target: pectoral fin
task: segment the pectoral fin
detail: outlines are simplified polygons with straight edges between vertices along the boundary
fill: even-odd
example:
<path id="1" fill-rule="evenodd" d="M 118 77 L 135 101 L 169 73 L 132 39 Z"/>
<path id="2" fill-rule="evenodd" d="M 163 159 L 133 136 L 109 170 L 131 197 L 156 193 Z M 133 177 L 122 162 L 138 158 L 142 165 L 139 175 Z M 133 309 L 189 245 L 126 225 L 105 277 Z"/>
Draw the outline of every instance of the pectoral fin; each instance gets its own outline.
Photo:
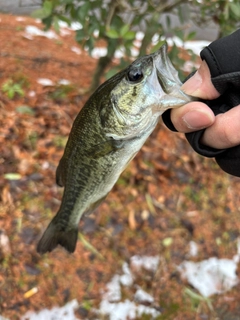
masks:
<path id="1" fill-rule="evenodd" d="M 87 151 L 90 156 L 96 159 L 102 157 L 123 147 L 123 142 L 119 140 L 116 140 L 112 139 L 96 145 L 95 146 L 88 149 Z"/>

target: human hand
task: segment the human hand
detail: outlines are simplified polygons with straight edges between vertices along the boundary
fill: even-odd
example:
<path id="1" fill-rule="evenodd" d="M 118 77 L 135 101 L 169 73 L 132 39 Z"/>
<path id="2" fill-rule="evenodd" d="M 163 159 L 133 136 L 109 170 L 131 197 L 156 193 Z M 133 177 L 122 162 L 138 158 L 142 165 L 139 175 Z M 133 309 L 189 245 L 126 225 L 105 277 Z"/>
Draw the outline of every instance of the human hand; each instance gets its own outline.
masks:
<path id="1" fill-rule="evenodd" d="M 213 112 L 205 103 L 195 101 L 197 102 L 191 102 L 179 108 L 171 110 L 171 120 L 177 131 L 187 133 L 196 131 L 202 129 L 207 128 L 202 136 L 201 143 L 207 146 L 219 149 L 229 148 L 240 144 L 240 105 L 231 109 L 224 113 L 219 114 L 215 117 Z M 187 94 L 200 98 L 210 100 L 218 98 L 220 94 L 215 88 L 212 83 L 209 69 L 206 62 L 202 61 L 200 68 L 194 75 L 183 84 L 182 89 Z"/>

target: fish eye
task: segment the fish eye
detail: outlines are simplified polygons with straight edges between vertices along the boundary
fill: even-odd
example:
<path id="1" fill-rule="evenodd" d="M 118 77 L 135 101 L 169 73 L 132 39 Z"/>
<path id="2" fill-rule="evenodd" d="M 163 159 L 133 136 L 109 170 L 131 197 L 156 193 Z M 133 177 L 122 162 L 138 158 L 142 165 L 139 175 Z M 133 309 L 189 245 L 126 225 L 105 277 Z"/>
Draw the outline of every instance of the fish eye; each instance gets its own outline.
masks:
<path id="1" fill-rule="evenodd" d="M 127 77 L 127 78 L 130 82 L 134 82 L 135 83 L 141 81 L 143 77 L 143 74 L 141 70 L 137 69 L 132 69 L 128 72 Z"/>

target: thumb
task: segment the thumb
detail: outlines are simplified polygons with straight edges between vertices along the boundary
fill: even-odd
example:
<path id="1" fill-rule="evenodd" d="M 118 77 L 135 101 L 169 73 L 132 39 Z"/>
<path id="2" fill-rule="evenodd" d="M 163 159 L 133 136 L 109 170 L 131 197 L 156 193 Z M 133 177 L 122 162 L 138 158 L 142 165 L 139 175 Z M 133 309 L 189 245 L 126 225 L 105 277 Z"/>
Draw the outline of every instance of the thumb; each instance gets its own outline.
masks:
<path id="1" fill-rule="evenodd" d="M 194 75 L 183 84 L 181 88 L 186 94 L 204 99 L 208 99 L 210 100 L 215 99 L 220 96 L 220 94 L 216 89 L 212 83 L 211 81 L 211 77 L 209 69 L 207 63 L 203 60 L 200 66 L 200 67 Z"/>

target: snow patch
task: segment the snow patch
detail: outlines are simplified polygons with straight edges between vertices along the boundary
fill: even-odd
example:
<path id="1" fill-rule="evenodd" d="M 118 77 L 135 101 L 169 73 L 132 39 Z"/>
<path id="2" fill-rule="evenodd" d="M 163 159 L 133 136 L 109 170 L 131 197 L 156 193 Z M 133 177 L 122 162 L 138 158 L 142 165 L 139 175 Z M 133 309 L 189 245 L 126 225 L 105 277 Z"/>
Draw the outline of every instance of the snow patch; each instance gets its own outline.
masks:
<path id="1" fill-rule="evenodd" d="M 114 275 L 110 282 L 106 284 L 106 291 L 103 295 L 104 300 L 106 300 L 109 302 L 113 302 L 120 301 L 121 299 L 121 291 L 120 280 L 120 276 L 118 275 Z"/>
<path id="2" fill-rule="evenodd" d="M 96 47 L 92 50 L 91 55 L 92 57 L 96 59 L 97 59 L 106 55 L 107 53 L 107 48 L 101 47 Z"/>
<path id="3" fill-rule="evenodd" d="M 194 257 L 196 257 L 198 254 L 198 246 L 196 242 L 192 241 L 190 241 L 189 244 L 189 256 Z"/>
<path id="4" fill-rule="evenodd" d="M 30 40 L 33 40 L 35 36 L 40 36 L 45 37 L 49 39 L 58 39 L 58 38 L 57 34 L 53 31 L 52 30 L 46 31 L 44 31 L 40 29 L 35 26 L 28 25 L 25 29 L 24 37 Z"/>
<path id="5" fill-rule="evenodd" d="M 133 320 L 142 315 L 145 314 L 151 315 L 152 319 L 153 319 L 160 315 L 160 312 L 150 307 L 148 307 L 141 305 L 137 305 L 133 302 L 132 302 L 128 299 L 123 302 L 115 303 L 110 303 L 109 301 L 103 300 L 100 305 L 100 313 L 104 314 L 109 316 L 108 320 Z"/>
<path id="6" fill-rule="evenodd" d="M 155 308 L 141 304 L 142 303 L 154 303 L 154 298 L 148 293 L 142 289 L 138 285 L 136 291 L 133 297 L 133 301 L 126 299 L 123 301 L 121 301 L 122 297 L 121 286 L 130 286 L 134 285 L 134 275 L 129 266 L 128 263 L 125 262 L 122 267 L 123 275 L 114 275 L 110 282 L 106 285 L 106 289 L 104 293 L 102 293 L 102 300 L 100 304 L 99 310 L 96 312 L 102 315 L 108 316 L 110 320 L 130 320 L 140 316 L 144 314 L 148 314 L 153 319 L 160 315 L 160 312 L 155 309 Z M 160 257 L 142 256 L 137 255 L 131 258 L 130 266 L 134 269 L 140 270 L 142 267 L 146 270 L 156 271 L 159 261 Z"/>
<path id="7" fill-rule="evenodd" d="M 81 50 L 81 49 L 75 46 L 72 46 L 71 48 L 71 52 L 72 51 L 77 54 L 80 55 L 82 51 Z"/>
<path id="8" fill-rule="evenodd" d="M 11 252 L 11 250 L 9 238 L 5 232 L 5 231 L 0 229 L 0 251 L 5 255 L 10 254 Z"/>
<path id="9" fill-rule="evenodd" d="M 71 83 L 69 80 L 65 79 L 60 79 L 58 82 L 59 85 L 70 85 Z"/>
<path id="10" fill-rule="evenodd" d="M 140 288 L 138 288 L 134 296 L 135 301 L 142 303 L 147 303 L 145 302 L 151 303 L 155 302 L 154 301 L 153 297 L 148 293 L 142 289 Z"/>
<path id="11" fill-rule="evenodd" d="M 54 86 L 54 82 L 52 80 L 45 78 L 39 78 L 38 80 L 37 78 L 37 83 L 38 83 L 44 86 Z"/>
<path id="12" fill-rule="evenodd" d="M 64 28 L 60 28 L 60 30 L 59 31 L 61 36 L 64 37 L 70 35 L 71 35 L 71 30 Z"/>
<path id="13" fill-rule="evenodd" d="M 74 312 L 78 307 L 79 305 L 76 299 L 73 300 L 62 307 L 55 307 L 50 310 L 46 309 L 43 310 L 37 313 L 36 313 L 32 311 L 28 311 L 25 315 L 20 318 L 22 320 L 47 320 L 45 319 L 52 320 L 74 320 L 78 319 L 75 316 Z"/>
<path id="14" fill-rule="evenodd" d="M 35 97 L 36 96 L 36 92 L 34 90 L 30 90 L 32 91 L 29 91 L 28 96 L 31 97 Z"/>
<path id="15" fill-rule="evenodd" d="M 133 283 L 133 276 L 128 264 L 129 263 L 124 262 L 122 267 L 123 273 L 124 274 L 120 276 L 120 281 L 123 286 L 131 286 Z"/>
<path id="16" fill-rule="evenodd" d="M 59 24 L 60 28 L 72 30 L 74 31 L 79 30 L 83 28 L 81 23 L 79 22 L 72 22 L 70 25 L 64 21 L 61 21 L 60 19 Z"/>
<path id="17" fill-rule="evenodd" d="M 236 273 L 239 261 L 240 261 L 240 237 L 237 242 L 237 254 L 231 259 L 219 259 L 215 257 L 210 258 L 199 262 L 185 261 L 178 266 L 177 268 L 181 274 L 181 276 L 187 280 L 191 285 L 199 291 L 202 296 L 208 297 L 214 294 L 220 294 L 226 292 L 239 283 L 239 279 Z"/>
<path id="18" fill-rule="evenodd" d="M 220 294 L 231 289 L 233 286 L 237 285 L 239 281 L 237 275 L 236 276 L 237 264 L 233 260 L 227 259 L 220 259 L 213 257 L 206 260 L 199 262 L 185 261 L 178 266 L 178 271 L 179 270 L 183 278 L 187 279 L 190 284 L 199 291 L 202 296 L 208 297 L 214 294 Z"/>
<path id="19" fill-rule="evenodd" d="M 156 271 L 159 264 L 160 258 L 159 256 L 142 256 L 136 255 L 131 258 L 131 266 L 135 268 L 135 269 L 139 269 L 143 268 L 150 271 Z"/>
<path id="20" fill-rule="evenodd" d="M 25 21 L 27 19 L 24 17 L 18 16 L 17 18 L 16 16 L 16 21 L 21 22 Z"/>

